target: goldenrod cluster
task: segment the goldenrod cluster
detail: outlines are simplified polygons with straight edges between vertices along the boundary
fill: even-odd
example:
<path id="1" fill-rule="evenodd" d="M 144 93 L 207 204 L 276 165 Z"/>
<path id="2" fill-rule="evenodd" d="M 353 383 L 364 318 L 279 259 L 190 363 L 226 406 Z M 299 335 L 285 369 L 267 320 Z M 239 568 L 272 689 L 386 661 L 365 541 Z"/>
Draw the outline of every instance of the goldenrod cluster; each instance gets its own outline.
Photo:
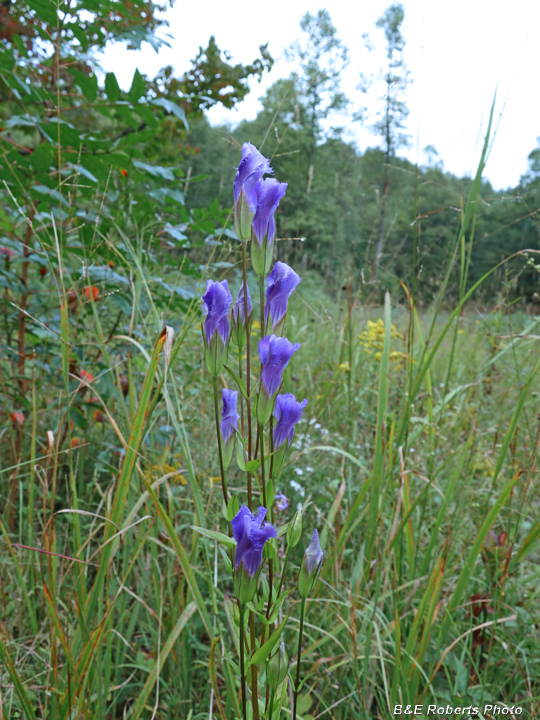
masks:
<path id="1" fill-rule="evenodd" d="M 144 472 L 146 479 L 151 482 L 157 477 L 161 477 L 170 474 L 169 481 L 172 484 L 177 484 L 186 485 L 187 481 L 181 470 L 181 454 L 177 453 L 174 457 L 175 465 L 170 464 L 165 462 L 152 465 Z"/>
<path id="2" fill-rule="evenodd" d="M 360 345 L 367 354 L 372 355 L 375 359 L 380 360 L 382 356 L 384 345 L 385 325 L 383 320 L 380 319 L 375 322 L 371 321 L 367 321 L 367 329 L 359 335 Z M 391 362 L 399 362 L 403 361 L 408 357 L 405 353 L 398 351 L 391 351 L 389 357 Z M 391 326 L 391 338 L 404 340 L 404 337 L 397 330 L 393 324 Z"/>

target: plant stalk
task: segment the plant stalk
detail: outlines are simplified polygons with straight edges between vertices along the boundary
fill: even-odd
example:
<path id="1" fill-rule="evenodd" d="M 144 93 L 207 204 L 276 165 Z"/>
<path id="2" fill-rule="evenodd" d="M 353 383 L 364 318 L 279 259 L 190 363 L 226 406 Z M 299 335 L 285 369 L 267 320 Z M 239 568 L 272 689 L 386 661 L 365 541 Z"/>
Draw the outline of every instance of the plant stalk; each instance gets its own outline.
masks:
<path id="1" fill-rule="evenodd" d="M 221 438 L 221 434 L 219 422 L 218 401 L 218 377 L 214 377 L 213 380 L 214 400 L 215 420 L 218 446 L 218 450 L 220 466 L 222 491 L 225 504 L 228 504 L 228 496 L 227 485 L 223 461 Z"/>
<path id="2" fill-rule="evenodd" d="M 245 604 L 239 603 L 240 621 L 240 659 L 241 681 L 242 712 L 243 720 L 247 720 L 246 684 L 245 669 L 245 641 L 244 624 L 245 616 Z"/>
<path id="3" fill-rule="evenodd" d="M 246 404 L 247 408 L 248 452 L 248 459 L 252 460 L 252 441 L 251 418 L 250 387 L 250 334 L 248 314 L 247 287 L 247 241 L 242 241 L 242 262 L 243 280 L 244 302 L 245 327 L 246 329 L 246 387 L 247 395 Z M 251 473 L 247 473 L 248 504 L 249 509 L 253 510 L 252 487 L 252 482 Z"/>
<path id="4" fill-rule="evenodd" d="M 298 644 L 297 661 L 295 685 L 293 699 L 293 707 L 292 720 L 296 720 L 297 712 L 297 703 L 300 680 L 300 670 L 301 654 L 304 619 L 306 598 L 302 598 L 300 616 L 300 624 Z"/>

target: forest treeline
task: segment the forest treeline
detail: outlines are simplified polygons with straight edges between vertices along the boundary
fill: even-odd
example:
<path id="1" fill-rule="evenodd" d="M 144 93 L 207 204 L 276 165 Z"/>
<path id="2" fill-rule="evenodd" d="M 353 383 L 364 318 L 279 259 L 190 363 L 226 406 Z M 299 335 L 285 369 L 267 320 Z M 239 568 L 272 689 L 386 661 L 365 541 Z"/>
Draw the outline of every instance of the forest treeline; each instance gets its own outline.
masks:
<path id="1" fill-rule="evenodd" d="M 286 52 L 299 69 L 291 77 L 278 80 L 268 89 L 257 117 L 233 127 L 212 127 L 205 112 L 216 104 L 232 109 L 248 95 L 250 78 L 260 78 L 274 63 L 266 45 L 249 65 L 234 64 L 212 37 L 182 75 L 167 66 L 152 80 L 135 70 L 129 91 L 121 88 L 114 73 L 100 70 L 99 55 L 109 42 L 126 41 L 128 48 L 164 43 L 155 34 L 164 21 L 147 2 L 117 3 L 110 0 L 53 5 L 35 0 L 17 0 L 0 9 L 0 156 L 2 219 L 0 246 L 6 261 L 0 268 L 1 286 L 20 292 L 20 277 L 13 272 L 15 257 L 41 265 L 40 242 L 52 232 L 51 216 L 55 218 L 59 235 L 70 232 L 72 255 L 85 257 L 96 282 L 126 283 L 97 268 L 111 261 L 111 238 L 119 230 L 135 243 L 143 236 L 152 250 L 142 260 L 176 268 L 179 254 L 183 257 L 182 274 L 198 273 L 197 247 L 209 239 L 235 240 L 229 211 L 232 205 L 231 182 L 243 142 L 250 141 L 269 155 L 277 178 L 287 178 L 289 188 L 277 215 L 281 258 L 317 272 L 331 289 L 347 284 L 367 291 L 362 296 L 378 302 L 386 289 L 403 298 L 402 282 L 419 302 L 432 302 L 444 280 L 448 301 L 502 263 L 479 288 L 476 298 L 490 305 L 506 302 L 535 303 L 538 299 L 537 258 L 521 254 L 505 264 L 503 260 L 525 249 L 539 249 L 540 149 L 531 151 L 528 170 L 517 187 L 499 191 L 483 180 L 473 219 L 464 236 L 460 231 L 473 180 L 446 172 L 434 148 L 428 148 L 429 165 L 417 167 L 402 156 L 408 140 L 404 133 L 410 77 L 404 61 L 403 8 L 398 2 L 390 6 L 377 23 L 387 62 L 377 77 L 359 77 L 363 91 L 381 97 L 378 112 L 371 118 L 342 93 L 340 79 L 349 58 L 326 11 L 303 16 L 298 41 Z M 373 129 L 374 146 L 362 152 L 347 137 L 345 127 L 355 121 Z M 33 219 L 33 235 L 27 237 L 24 217 Z M 171 291 L 161 276 L 162 292 Z"/>
<path id="2" fill-rule="evenodd" d="M 278 213 L 278 235 L 286 244 L 285 257 L 318 270 L 330 284 L 344 284 L 353 276 L 367 284 L 372 281 L 380 218 L 381 194 L 385 168 L 384 150 L 374 147 L 361 152 L 353 144 L 338 137 L 328 138 L 316 147 L 314 162 L 310 164 L 306 148 L 311 140 L 302 121 L 303 99 L 297 92 L 292 78 L 276 82 L 262 100 L 263 107 L 254 120 L 242 122 L 236 128 L 212 127 L 204 117 L 194 124 L 188 136 L 188 143 L 199 151 L 188 161 L 193 175 L 207 175 L 205 180 L 188 186 L 187 203 L 202 207 L 217 199 L 222 208 L 231 206 L 230 177 L 239 157 L 239 144 L 246 140 L 263 147 L 272 156 L 272 165 L 278 178 L 287 177 L 289 186 Z M 397 155 L 389 163 L 390 188 L 387 204 L 385 233 L 378 287 L 372 287 L 375 298 L 386 288 L 397 290 L 400 296 L 399 281 L 417 290 L 419 299 L 430 302 L 440 287 L 455 248 L 456 238 L 472 181 L 445 171 L 442 162 L 435 157 L 429 165 L 420 167 Z M 518 186 L 500 191 L 484 179 L 475 223 L 466 240 L 473 243 L 469 271 L 469 286 L 511 255 L 525 249 L 540 249 L 540 239 L 537 213 L 540 202 L 540 151 L 534 150 L 529 157 L 529 172 L 522 177 Z M 532 265 L 532 257 L 519 256 L 494 272 L 482 285 L 480 296 L 488 304 L 521 298 L 525 303 L 538 300 L 538 273 Z M 457 264 L 449 282 L 448 292 L 452 297 L 458 293 L 459 269 Z"/>

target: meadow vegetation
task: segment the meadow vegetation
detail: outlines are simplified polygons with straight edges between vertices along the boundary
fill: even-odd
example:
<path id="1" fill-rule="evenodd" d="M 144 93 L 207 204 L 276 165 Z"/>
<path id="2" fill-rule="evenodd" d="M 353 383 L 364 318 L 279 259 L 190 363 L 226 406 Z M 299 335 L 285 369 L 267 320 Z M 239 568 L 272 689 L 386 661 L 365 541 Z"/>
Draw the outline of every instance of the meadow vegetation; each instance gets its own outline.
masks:
<path id="1" fill-rule="evenodd" d="M 166 72 L 152 82 L 135 73 L 130 91 L 121 91 L 113 73 L 102 80 L 87 53 L 105 44 L 107 33 L 135 44 L 151 37 L 157 22 L 141 2 L 126 3 L 122 14 L 110 0 L 58 6 L 32 0 L 10 11 L 15 26 L 2 25 L 0 271 L 0 719 L 241 718 L 243 712 L 238 652 L 238 610 L 228 548 L 231 511 L 247 501 L 245 472 L 233 461 L 227 473 L 230 508 L 224 504 L 215 429 L 213 383 L 205 365 L 200 306 L 207 279 L 227 280 L 235 298 L 243 280 L 242 250 L 232 223 L 232 186 L 243 140 L 263 141 L 235 128 L 230 145 L 211 158 L 216 135 L 201 113 L 219 94 L 218 66 L 235 92 L 221 101 L 233 105 L 247 93 L 245 80 L 272 64 L 265 49 L 251 66 L 231 66 L 212 43 L 181 81 Z M 365 199 L 366 227 L 346 221 L 355 198 L 351 178 L 338 215 L 329 218 L 326 238 L 315 238 L 316 196 L 329 198 L 316 172 L 309 202 L 294 189 L 309 173 L 309 142 L 314 140 L 312 164 L 334 161 L 346 148 L 340 139 L 320 138 L 307 123 L 292 130 L 298 164 L 274 164 L 291 191 L 278 211 L 277 259 L 286 259 L 303 277 L 289 302 L 285 332 L 300 348 L 283 373 L 283 390 L 309 400 L 274 492 L 287 497 L 271 508 L 279 536 L 268 542 L 252 616 L 259 646 L 267 630 L 262 599 L 268 592 L 268 558 L 287 595 L 267 635 L 288 618 L 282 635 L 292 662 L 271 704 L 265 656 L 258 664 L 259 705 L 248 717 L 292 717 L 301 604 L 296 581 L 313 528 L 318 528 L 324 558 L 319 581 L 306 603 L 297 720 L 393 718 L 395 706 L 479 707 L 478 717 L 493 717 L 486 703 L 538 717 L 540 649 L 538 452 L 540 444 L 537 288 L 536 155 L 524 184 L 528 206 L 519 241 L 514 217 L 484 213 L 487 186 L 482 178 L 492 128 L 488 128 L 475 179 L 461 182 L 433 167 L 406 174 L 414 198 L 395 181 L 383 218 L 395 215 L 398 229 L 418 216 L 413 190 L 424 180 L 438 192 L 423 213 L 453 205 L 443 179 L 459 199 L 441 229 L 426 216 L 421 255 L 415 255 L 423 220 L 416 222 L 405 242 L 392 223 L 385 228 L 384 248 L 403 247 L 373 272 L 382 207 Z M 508 251 L 475 256 L 482 222 L 499 238 L 510 237 Z M 286 553 L 286 528 L 302 508 L 302 540 Z M 383 150 L 356 158 L 383 183 Z M 255 334 L 261 331 L 258 280 L 249 268 Z M 263 492 L 262 466 L 252 465 L 254 504 Z M 222 373 L 217 386 L 235 388 L 232 374 Z M 229 366 L 244 355 L 231 344 Z M 189 132 L 208 141 L 191 146 Z M 346 245 L 356 227 L 356 245 Z M 252 365 L 253 387 L 260 368 Z"/>

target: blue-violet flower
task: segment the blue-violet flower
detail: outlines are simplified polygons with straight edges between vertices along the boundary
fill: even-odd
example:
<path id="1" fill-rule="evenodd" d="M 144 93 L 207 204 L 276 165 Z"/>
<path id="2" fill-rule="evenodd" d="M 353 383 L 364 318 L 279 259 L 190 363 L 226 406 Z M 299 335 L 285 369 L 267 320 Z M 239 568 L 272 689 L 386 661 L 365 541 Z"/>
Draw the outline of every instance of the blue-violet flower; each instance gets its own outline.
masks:
<path id="1" fill-rule="evenodd" d="M 273 245 L 276 234 L 276 224 L 274 214 L 287 189 L 287 183 L 280 183 L 274 178 L 266 178 L 258 183 L 257 188 L 258 199 L 256 212 L 252 222 L 253 238 L 251 253 L 252 266 L 258 276 L 266 276 L 271 269 L 273 254 Z"/>
<path id="2" fill-rule="evenodd" d="M 259 342 L 259 358 L 262 364 L 261 383 L 257 406 L 257 419 L 264 426 L 271 417 L 273 403 L 282 381 L 282 373 L 293 355 L 300 347 L 299 343 L 294 344 L 284 337 L 278 337 L 273 334 L 262 338 Z"/>
<path id="3" fill-rule="evenodd" d="M 298 274 L 290 267 L 285 263 L 277 261 L 274 266 L 267 280 L 265 318 L 265 323 L 267 323 L 269 315 L 271 322 L 271 332 L 277 333 L 285 318 L 287 312 L 288 300 L 291 294 L 302 280 Z"/>
<path id="4" fill-rule="evenodd" d="M 261 566 L 263 549 L 265 544 L 268 539 L 277 537 L 276 529 L 269 523 L 264 521 L 267 511 L 265 507 L 260 507 L 255 515 L 243 504 L 237 514 L 231 522 L 234 537 L 237 542 L 235 558 L 235 592 L 240 603 L 244 604 L 250 601 L 255 591 L 258 572 Z"/>
<path id="5" fill-rule="evenodd" d="M 202 297 L 203 304 L 202 311 L 206 317 L 204 322 L 205 356 L 206 364 L 210 374 L 215 378 L 223 371 L 223 365 L 226 360 L 230 329 L 228 317 L 228 313 L 232 300 L 232 296 L 229 290 L 227 280 L 219 282 L 208 280 L 205 294 Z"/>
<path id="6" fill-rule="evenodd" d="M 257 208 L 258 194 L 258 184 L 265 173 L 271 174 L 273 172 L 268 159 L 263 156 L 251 143 L 245 142 L 242 148 L 242 157 L 233 183 L 235 232 L 241 241 L 246 241 L 250 239 L 252 221 Z"/>
<path id="7" fill-rule="evenodd" d="M 234 446 L 235 432 L 238 428 L 239 415 L 237 411 L 237 404 L 238 392 L 224 387 L 222 394 L 222 399 L 223 403 L 222 414 L 222 419 L 220 423 L 221 434 L 223 439 L 222 450 L 223 463 L 225 469 L 229 467 L 232 457 Z"/>

